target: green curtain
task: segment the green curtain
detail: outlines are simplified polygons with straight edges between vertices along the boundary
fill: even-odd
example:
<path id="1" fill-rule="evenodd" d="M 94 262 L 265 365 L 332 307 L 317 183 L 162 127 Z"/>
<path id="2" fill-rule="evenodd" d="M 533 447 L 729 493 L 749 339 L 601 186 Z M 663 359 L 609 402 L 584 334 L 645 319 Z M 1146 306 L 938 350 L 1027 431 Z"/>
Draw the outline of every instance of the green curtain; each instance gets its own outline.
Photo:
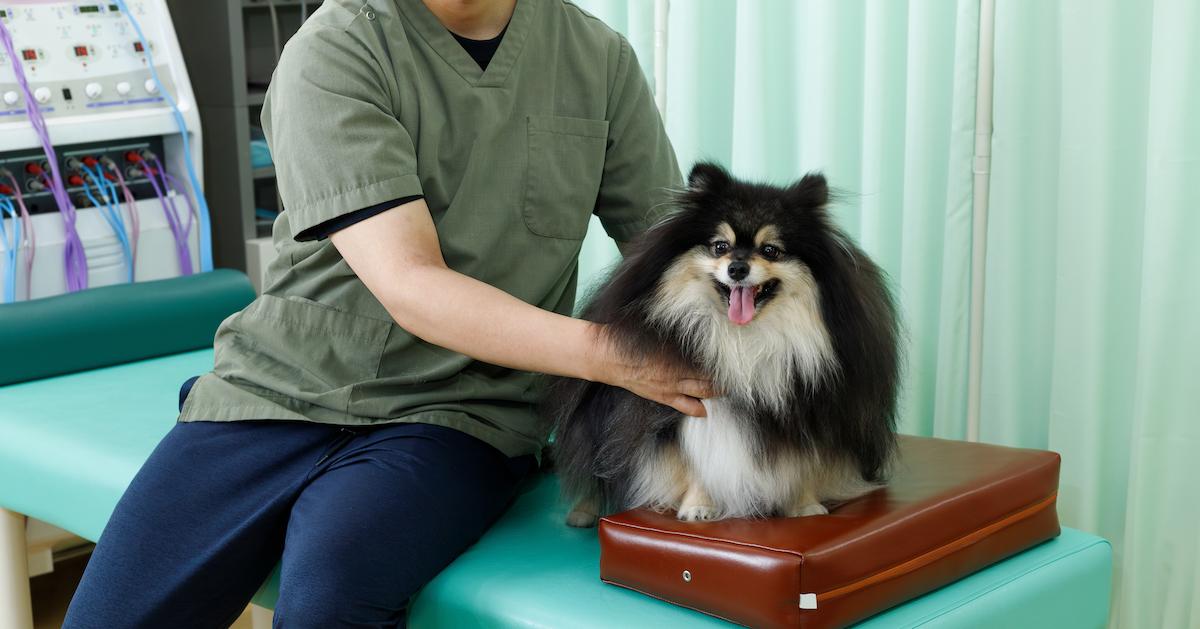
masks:
<path id="1" fill-rule="evenodd" d="M 980 424 L 982 441 L 1056 450 L 1064 455 L 1059 510 L 1064 524 L 1101 535 L 1113 542 L 1118 561 L 1113 623 L 1122 627 L 1200 627 L 1200 537 L 1200 494 L 1188 464 L 1200 443 L 1200 189 L 1200 3 L 1196 0 L 998 0 L 995 11 L 994 111 L 986 261 Z M 684 169 L 697 159 L 716 159 L 743 176 L 783 182 L 818 169 L 847 194 L 834 209 L 839 222 L 888 270 L 903 308 L 909 345 L 902 418 L 904 432 L 955 438 L 966 436 L 973 165 L 979 2 L 862 0 L 671 0 L 666 124 Z M 649 78 L 653 73 L 653 3 L 647 0 L 592 0 L 579 3 L 631 38 Z M 596 224 L 585 244 L 582 273 L 586 284 L 617 256 Z"/>
<path id="2" fill-rule="evenodd" d="M 1052 449 L 1064 455 L 1059 512 L 1065 524 L 1097 533 L 1114 542 L 1118 568 L 1113 620 L 1121 627 L 1200 627 L 1200 527 L 1200 490 L 1194 481 L 1194 457 L 1200 445 L 1200 112 L 1200 6 L 1195 0 L 1162 1 L 1006 0 L 997 3 L 993 153 L 988 236 L 981 436 L 986 441 Z"/>
<path id="3" fill-rule="evenodd" d="M 674 1 L 670 5 L 666 126 L 684 170 L 701 158 L 726 163 L 737 175 L 779 182 L 791 181 L 811 170 L 821 170 L 846 197 L 833 208 L 839 221 L 889 273 L 905 314 L 909 343 L 902 421 L 905 432 L 965 437 L 973 149 L 978 2 L 945 0 L 908 4 L 898 2 L 758 0 Z M 653 3 L 645 0 L 592 1 L 578 3 L 629 36 L 649 77 L 653 75 Z M 616 251 L 594 223 L 581 258 L 581 281 L 585 286 L 615 259 Z"/>

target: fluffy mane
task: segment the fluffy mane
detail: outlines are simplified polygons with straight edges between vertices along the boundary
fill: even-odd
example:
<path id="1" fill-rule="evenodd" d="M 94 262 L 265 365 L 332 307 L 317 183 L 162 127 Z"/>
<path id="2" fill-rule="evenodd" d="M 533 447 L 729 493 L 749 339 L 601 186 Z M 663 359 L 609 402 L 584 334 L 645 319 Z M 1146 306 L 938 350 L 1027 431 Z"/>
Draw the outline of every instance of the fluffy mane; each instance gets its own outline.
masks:
<path id="1" fill-rule="evenodd" d="M 737 181 L 718 165 L 704 163 L 691 170 L 688 189 L 677 197 L 674 211 L 632 243 L 625 258 L 583 308 L 582 318 L 606 325 L 605 338 L 631 360 L 658 359 L 704 371 L 751 422 L 761 456 L 770 458 L 781 443 L 794 450 L 843 457 L 866 482 L 882 482 L 895 447 L 894 427 L 900 363 L 898 317 L 882 270 L 834 224 L 828 213 L 829 191 L 823 176 L 813 173 L 786 187 Z M 618 507 L 630 473 L 627 461 L 648 433 L 668 440 L 680 413 L 608 385 L 554 377 L 543 405 L 547 415 L 557 424 L 556 464 L 562 472 L 566 492 L 575 496 L 595 494 L 597 479 L 605 502 Z M 732 220 L 778 224 L 785 249 L 803 264 L 794 281 L 809 292 L 793 288 L 792 301 L 769 304 L 761 320 L 739 329 L 710 312 L 692 308 L 669 277 L 683 256 L 706 243 L 719 223 Z"/>

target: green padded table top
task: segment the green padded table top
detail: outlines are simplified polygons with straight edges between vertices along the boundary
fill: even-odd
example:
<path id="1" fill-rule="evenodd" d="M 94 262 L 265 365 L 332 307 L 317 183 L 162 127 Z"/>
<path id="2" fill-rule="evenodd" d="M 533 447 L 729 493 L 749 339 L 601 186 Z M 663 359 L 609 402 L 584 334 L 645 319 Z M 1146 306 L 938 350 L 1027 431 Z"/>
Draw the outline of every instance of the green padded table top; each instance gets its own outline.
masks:
<path id="1" fill-rule="evenodd" d="M 186 378 L 211 369 L 212 351 L 202 350 L 0 388 L 0 506 L 41 519 L 95 541 L 124 488 L 158 441 L 175 423 L 178 388 Z M 567 507 L 558 501 L 554 477 L 542 475 L 530 481 L 512 508 L 492 530 L 425 588 L 413 606 L 410 626 L 417 627 L 700 627 L 725 625 L 721 621 L 598 581 L 598 542 L 594 530 L 576 530 L 561 524 Z M 1101 627 L 1107 617 L 1111 553 L 1105 540 L 1065 528 L 1061 536 L 939 590 L 865 621 L 865 627 Z M 278 591 L 274 577 L 255 600 L 270 607 Z"/>
<path id="2" fill-rule="evenodd" d="M 206 349 L 0 387 L 0 506 L 40 519 L 94 541 L 99 536 L 120 495 L 159 441 L 176 422 L 179 390 L 185 379 L 213 369 L 213 351 Z"/>
<path id="3" fill-rule="evenodd" d="M 536 480 L 528 492 L 520 496 L 508 513 L 477 543 L 429 584 L 414 603 L 409 626 L 418 629 L 449 627 L 552 627 L 558 629 L 605 627 L 730 627 L 728 623 L 599 581 L 599 542 L 594 530 L 571 529 L 563 524 L 567 506 L 558 502 L 555 478 L 544 476 Z M 1062 535 L 943 588 L 871 618 L 857 626 L 875 629 L 922 626 L 981 629 L 1103 627 L 1108 614 L 1112 550 L 1104 539 L 1064 527 Z M 263 592 L 266 604 L 274 593 L 272 582 Z"/>

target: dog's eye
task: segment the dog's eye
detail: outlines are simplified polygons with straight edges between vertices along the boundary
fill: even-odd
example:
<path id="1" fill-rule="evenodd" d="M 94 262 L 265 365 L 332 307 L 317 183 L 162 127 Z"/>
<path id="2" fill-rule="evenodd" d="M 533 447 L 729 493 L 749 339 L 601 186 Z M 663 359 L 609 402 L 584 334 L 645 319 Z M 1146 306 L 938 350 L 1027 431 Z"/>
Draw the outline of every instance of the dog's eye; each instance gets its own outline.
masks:
<path id="1" fill-rule="evenodd" d="M 730 248 L 730 244 L 725 241 L 717 241 L 712 243 L 711 247 L 714 254 L 719 255 L 723 255 L 727 253 Z"/>
<path id="2" fill-rule="evenodd" d="M 768 244 L 763 246 L 760 250 L 761 255 L 768 260 L 777 260 L 780 256 L 782 252 L 777 247 Z"/>

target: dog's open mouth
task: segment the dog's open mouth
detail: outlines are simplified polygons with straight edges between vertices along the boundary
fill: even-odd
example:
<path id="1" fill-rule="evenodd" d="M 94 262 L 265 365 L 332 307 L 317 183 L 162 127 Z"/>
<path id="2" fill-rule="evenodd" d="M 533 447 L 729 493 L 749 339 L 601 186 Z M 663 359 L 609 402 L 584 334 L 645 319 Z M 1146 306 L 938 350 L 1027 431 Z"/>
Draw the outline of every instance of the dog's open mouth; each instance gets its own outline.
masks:
<path id="1" fill-rule="evenodd" d="M 774 296 L 780 282 L 778 279 L 772 279 L 757 285 L 735 285 L 731 286 L 714 279 L 714 286 L 728 307 L 728 316 L 731 322 L 737 325 L 744 325 L 749 323 L 764 304 Z"/>

